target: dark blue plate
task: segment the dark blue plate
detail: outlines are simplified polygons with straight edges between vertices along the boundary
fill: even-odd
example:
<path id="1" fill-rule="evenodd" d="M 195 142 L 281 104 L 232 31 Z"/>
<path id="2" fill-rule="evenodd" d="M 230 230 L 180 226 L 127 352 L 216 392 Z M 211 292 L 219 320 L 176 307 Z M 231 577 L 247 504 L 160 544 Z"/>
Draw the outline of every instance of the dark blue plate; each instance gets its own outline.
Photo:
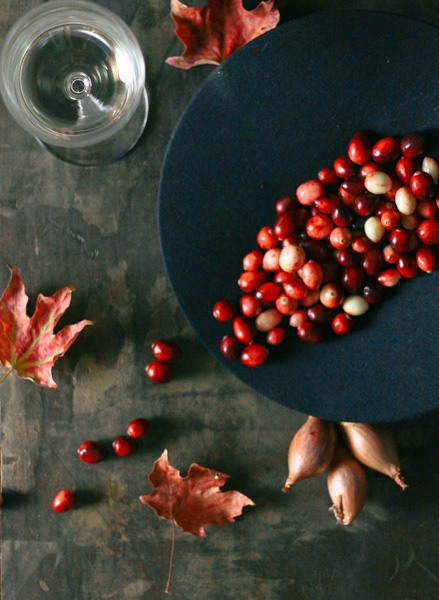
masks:
<path id="1" fill-rule="evenodd" d="M 266 397 L 304 413 L 329 419 L 367 422 L 394 421 L 424 413 L 439 406 L 439 277 L 436 273 L 401 282 L 380 306 L 372 307 L 352 334 L 316 346 L 299 341 L 293 329 L 282 346 L 272 349 L 267 363 L 257 368 L 247 368 L 238 361 L 226 361 L 218 350 L 221 338 L 232 331 L 231 323 L 220 323 L 211 316 L 214 303 L 223 298 L 237 299 L 242 295 L 237 285 L 244 254 L 256 248 L 256 235 L 261 227 L 275 223 L 274 203 L 281 196 L 294 193 L 300 183 L 315 176 L 322 167 L 331 166 L 337 156 L 345 155 L 349 140 L 358 129 L 370 130 L 374 135 L 400 135 L 415 130 L 429 130 L 430 141 L 429 153 L 437 157 L 439 113 L 439 80 L 437 64 L 439 29 L 398 15 L 364 11 L 319 13 L 288 23 L 244 46 L 213 72 L 184 113 L 174 133 L 165 159 L 161 181 L 159 218 L 162 250 L 169 277 L 186 317 L 209 350 L 239 378 Z"/>

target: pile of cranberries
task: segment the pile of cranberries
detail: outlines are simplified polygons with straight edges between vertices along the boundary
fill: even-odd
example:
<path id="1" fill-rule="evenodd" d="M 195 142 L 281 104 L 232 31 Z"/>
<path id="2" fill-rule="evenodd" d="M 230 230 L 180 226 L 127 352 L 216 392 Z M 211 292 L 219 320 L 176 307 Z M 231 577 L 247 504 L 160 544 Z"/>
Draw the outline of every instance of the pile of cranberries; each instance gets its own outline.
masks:
<path id="1" fill-rule="evenodd" d="M 240 358 L 246 366 L 258 366 L 268 358 L 268 346 L 280 344 L 286 336 L 285 316 L 301 340 L 313 343 L 321 343 L 329 331 L 341 336 L 353 329 L 355 318 L 367 312 L 371 304 L 379 304 L 384 289 L 395 286 L 402 278 L 412 278 L 421 271 L 430 273 L 439 265 L 439 259 L 435 247 L 439 245 L 439 198 L 437 186 L 439 179 L 439 163 L 425 155 L 427 143 L 425 134 L 421 132 L 410 133 L 402 138 L 386 137 L 373 144 L 364 132 L 360 131 L 349 142 L 347 155 L 336 159 L 332 168 L 323 168 L 314 180 L 305 181 L 297 188 L 295 196 L 284 196 L 275 203 L 277 218 L 272 227 L 262 227 L 257 236 L 258 248 L 251 251 L 243 258 L 243 269 L 238 284 L 243 294 L 239 301 L 221 300 L 214 305 L 213 314 L 220 321 L 233 321 L 233 335 L 224 336 L 220 345 L 221 354 L 230 359 Z"/>

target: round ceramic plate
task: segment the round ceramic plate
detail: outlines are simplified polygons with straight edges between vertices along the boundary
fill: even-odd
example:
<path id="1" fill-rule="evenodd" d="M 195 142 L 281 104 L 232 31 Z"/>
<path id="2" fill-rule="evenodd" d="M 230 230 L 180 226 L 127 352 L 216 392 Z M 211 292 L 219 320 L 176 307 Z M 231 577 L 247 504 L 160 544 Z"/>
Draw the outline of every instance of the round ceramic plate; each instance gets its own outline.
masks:
<path id="1" fill-rule="evenodd" d="M 351 334 L 315 346 L 300 341 L 291 327 L 285 343 L 271 350 L 268 362 L 257 368 L 246 367 L 239 361 L 226 361 L 218 350 L 221 337 L 232 332 L 232 323 L 219 323 L 211 316 L 214 303 L 222 298 L 238 299 L 242 294 L 237 285 L 244 255 L 255 248 L 258 229 L 275 222 L 274 202 L 283 195 L 293 194 L 300 183 L 316 176 L 321 167 L 331 166 L 335 158 L 346 154 L 348 141 L 357 130 L 368 130 L 375 136 L 400 135 L 415 130 L 428 130 L 430 141 L 429 153 L 438 157 L 439 81 L 436 56 L 439 45 L 439 29 L 401 16 L 365 11 L 342 11 L 318 14 L 291 22 L 267 33 L 240 49 L 211 74 L 181 118 L 168 148 L 161 179 L 159 216 L 162 251 L 170 280 L 185 315 L 208 349 L 240 379 L 268 398 L 299 411 L 328 419 L 373 422 L 395 421 L 425 413 L 439 406 L 439 351 L 439 275 L 435 273 L 404 281 L 378 306 L 373 306 Z"/>

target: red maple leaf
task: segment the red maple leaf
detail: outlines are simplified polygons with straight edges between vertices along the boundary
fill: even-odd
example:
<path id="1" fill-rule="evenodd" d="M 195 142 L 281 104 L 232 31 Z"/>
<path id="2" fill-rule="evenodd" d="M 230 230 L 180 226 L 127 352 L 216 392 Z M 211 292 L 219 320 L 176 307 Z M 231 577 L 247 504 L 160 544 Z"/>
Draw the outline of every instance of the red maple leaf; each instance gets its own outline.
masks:
<path id="1" fill-rule="evenodd" d="M 55 293 L 52 297 L 48 298 L 40 294 L 37 300 L 35 312 L 31 318 L 27 316 L 26 311 L 28 300 L 23 283 L 15 270 L 11 269 L 11 276 L 10 281 L 0 300 L 0 364 L 10 370 L 1 378 L 0 383 L 10 372 L 15 371 L 19 377 L 29 379 L 42 386 L 56 388 L 57 384 L 53 380 L 51 370 L 56 360 L 65 353 L 85 326 L 92 323 L 84 320 L 76 324 L 67 326 L 54 335 L 53 331 L 60 318 L 70 304 L 73 287 L 67 287 Z"/>
<path id="2" fill-rule="evenodd" d="M 223 525 L 234 522 L 234 517 L 241 515 L 243 507 L 254 504 L 249 498 L 237 491 L 231 491 L 221 492 L 220 488 L 224 485 L 229 476 L 211 469 L 192 464 L 186 477 L 181 477 L 180 472 L 169 464 L 167 449 L 154 464 L 153 469 L 149 476 L 150 483 L 155 488 L 149 495 L 141 496 L 140 500 L 152 508 L 160 518 L 172 520 L 173 534 L 177 523 L 185 532 L 202 537 L 206 536 L 204 528 L 209 525 Z M 174 547 L 174 535 L 171 556 L 171 562 L 167 588 L 168 592 L 172 566 L 172 558 Z"/>
<path id="3" fill-rule="evenodd" d="M 276 0 L 262 1 L 253 11 L 248 11 L 242 7 L 242 0 L 207 0 L 207 5 L 201 8 L 189 7 L 178 0 L 171 0 L 171 14 L 177 24 L 176 33 L 185 45 L 185 50 L 181 56 L 168 58 L 166 62 L 170 65 L 185 69 L 202 64 L 219 64 L 241 46 L 271 29 L 275 28 L 280 18 L 279 11 L 275 8 Z"/>

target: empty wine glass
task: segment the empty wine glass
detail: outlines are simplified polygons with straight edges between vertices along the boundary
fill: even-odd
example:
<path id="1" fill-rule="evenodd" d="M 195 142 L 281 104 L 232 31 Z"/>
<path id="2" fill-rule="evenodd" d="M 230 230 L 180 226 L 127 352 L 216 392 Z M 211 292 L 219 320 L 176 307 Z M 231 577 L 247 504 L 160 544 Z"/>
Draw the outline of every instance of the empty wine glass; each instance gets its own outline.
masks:
<path id="1" fill-rule="evenodd" d="M 108 164 L 123 156 L 134 146 L 142 134 L 148 115 L 148 100 L 145 88 L 145 65 L 139 44 L 131 30 L 120 18 L 107 9 L 93 3 L 81 0 L 50 0 L 32 10 L 19 19 L 8 33 L 0 55 L 0 89 L 5 105 L 17 122 L 47 149 L 59 158 L 75 164 L 87 166 Z"/>

